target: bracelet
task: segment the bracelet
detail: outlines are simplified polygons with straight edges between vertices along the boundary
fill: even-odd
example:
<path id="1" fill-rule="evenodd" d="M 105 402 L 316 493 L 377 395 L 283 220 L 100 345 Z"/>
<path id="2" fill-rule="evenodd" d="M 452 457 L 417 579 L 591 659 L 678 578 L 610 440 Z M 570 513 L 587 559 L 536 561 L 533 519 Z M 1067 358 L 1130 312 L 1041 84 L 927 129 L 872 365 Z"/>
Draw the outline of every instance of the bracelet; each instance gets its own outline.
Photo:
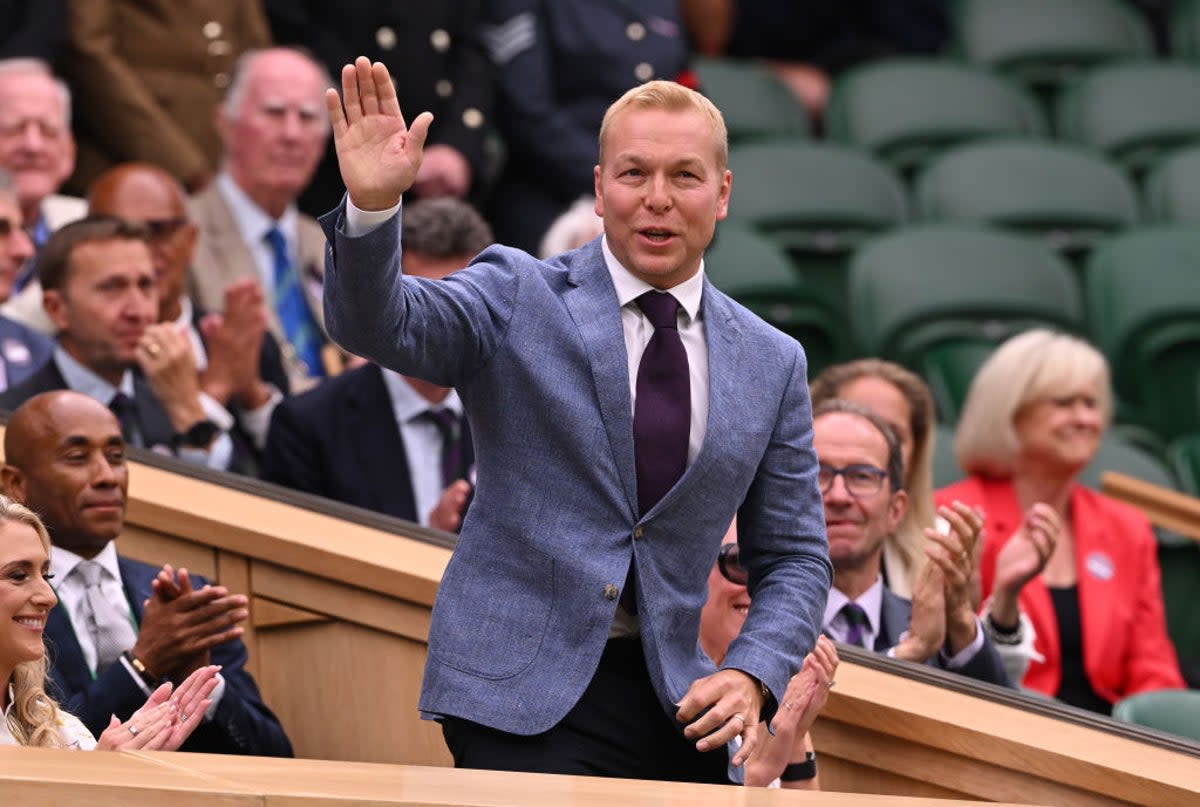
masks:
<path id="1" fill-rule="evenodd" d="M 162 679 L 157 678 L 150 673 L 148 669 L 142 661 L 132 654 L 132 651 L 128 650 L 123 652 L 123 656 L 138 675 L 146 686 L 153 689 L 162 684 Z"/>
<path id="2" fill-rule="evenodd" d="M 806 758 L 804 762 L 788 764 L 779 777 L 782 782 L 790 782 L 810 780 L 816 777 L 817 771 L 814 752 L 811 751 L 806 753 Z"/>
<path id="3" fill-rule="evenodd" d="M 992 615 L 989 611 L 984 621 L 986 631 L 995 643 L 1005 645 L 1018 645 L 1022 643 L 1023 639 L 1023 631 L 1021 623 L 1019 620 L 1016 626 L 1010 629 L 999 626 L 995 621 Z"/>

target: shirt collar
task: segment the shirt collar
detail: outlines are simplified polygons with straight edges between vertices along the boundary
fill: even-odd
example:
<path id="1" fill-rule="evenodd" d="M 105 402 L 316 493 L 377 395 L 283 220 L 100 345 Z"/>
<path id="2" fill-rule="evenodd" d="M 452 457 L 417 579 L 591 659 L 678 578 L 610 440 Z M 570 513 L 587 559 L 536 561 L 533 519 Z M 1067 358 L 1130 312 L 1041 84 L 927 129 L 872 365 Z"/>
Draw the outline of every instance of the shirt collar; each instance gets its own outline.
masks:
<path id="1" fill-rule="evenodd" d="M 50 555 L 51 571 L 57 583 L 60 588 L 79 563 L 85 560 L 82 556 L 57 546 L 52 545 Z M 117 551 L 114 543 L 110 541 L 92 560 L 98 563 L 117 581 L 121 580 Z"/>
<path id="2" fill-rule="evenodd" d="M 878 636 L 880 631 L 883 593 L 883 582 L 881 574 L 871 586 L 859 597 L 854 602 L 862 608 L 868 619 L 870 631 L 873 635 Z M 824 629 L 828 629 L 833 620 L 850 600 L 843 592 L 834 587 L 830 589 L 822 624 Z"/>
<path id="3" fill-rule="evenodd" d="M 132 370 L 126 368 L 117 387 L 115 387 L 86 367 L 64 350 L 60 345 L 56 345 L 54 352 L 54 360 L 69 389 L 85 394 L 107 406 L 118 391 L 133 399 L 135 391 Z"/>
<path id="4" fill-rule="evenodd" d="M 629 272 L 617 259 L 610 249 L 605 235 L 602 239 L 601 245 L 606 267 L 611 276 L 621 308 L 648 291 L 657 289 Z M 699 319 L 704 283 L 704 265 L 702 260 L 698 271 L 690 278 L 667 290 L 675 298 L 690 320 L 694 322 Z"/>
<path id="5" fill-rule="evenodd" d="M 221 171 L 215 180 L 219 191 L 223 196 L 229 207 L 243 240 L 248 244 L 261 244 L 271 228 L 277 226 L 290 246 L 296 243 L 298 230 L 298 212 L 294 203 L 288 205 L 278 221 L 272 218 L 244 192 L 227 172 Z"/>
<path id="6" fill-rule="evenodd" d="M 462 401 L 452 388 L 446 398 L 439 404 L 433 404 L 414 390 L 401 374 L 385 368 L 381 368 L 397 419 L 400 423 L 407 423 L 430 409 L 445 408 L 461 417 L 463 410 Z"/>

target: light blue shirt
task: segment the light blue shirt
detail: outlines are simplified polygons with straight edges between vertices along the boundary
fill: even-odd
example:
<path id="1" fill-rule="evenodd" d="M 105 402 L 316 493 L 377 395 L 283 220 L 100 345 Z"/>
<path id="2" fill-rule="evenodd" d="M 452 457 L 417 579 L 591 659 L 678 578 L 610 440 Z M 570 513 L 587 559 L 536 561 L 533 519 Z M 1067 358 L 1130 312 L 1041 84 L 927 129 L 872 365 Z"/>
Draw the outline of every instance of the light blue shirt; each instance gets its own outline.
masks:
<path id="1" fill-rule="evenodd" d="M 442 402 L 435 405 L 415 391 L 400 373 L 381 367 L 384 381 L 391 399 L 393 411 L 404 445 L 414 497 L 417 519 L 422 526 L 429 526 L 430 514 L 437 504 L 444 489 L 441 463 L 442 441 L 441 433 L 436 425 L 420 415 L 431 409 L 447 409 L 462 418 L 463 406 L 456 392 L 452 389 Z"/>
<path id="2" fill-rule="evenodd" d="M 270 216 L 245 194 L 228 173 L 221 171 L 215 181 L 218 189 L 230 209 L 242 238 L 254 259 L 265 296 L 271 307 L 275 309 L 275 259 L 273 250 L 266 237 L 271 228 L 278 228 L 285 240 L 289 257 L 293 267 L 299 267 L 298 230 L 298 211 L 294 204 L 288 205 L 278 222 Z M 300 273 L 296 276 L 306 282 Z"/>

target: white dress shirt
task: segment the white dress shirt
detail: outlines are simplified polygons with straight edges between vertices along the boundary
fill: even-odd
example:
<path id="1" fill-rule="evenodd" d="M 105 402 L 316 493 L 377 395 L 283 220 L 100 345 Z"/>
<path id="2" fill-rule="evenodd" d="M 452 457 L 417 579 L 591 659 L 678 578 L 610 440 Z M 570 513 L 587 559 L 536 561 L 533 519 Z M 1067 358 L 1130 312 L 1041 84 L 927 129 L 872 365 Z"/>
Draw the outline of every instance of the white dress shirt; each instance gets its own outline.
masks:
<path id="1" fill-rule="evenodd" d="M 220 172 L 215 181 L 218 189 L 230 209 L 242 238 L 254 259 L 265 297 L 272 309 L 276 308 L 275 291 L 275 254 L 266 234 L 273 228 L 278 228 L 284 238 L 292 266 L 297 268 L 297 278 L 302 282 L 309 282 L 299 267 L 299 247 L 298 210 L 294 204 L 288 205 L 278 220 L 273 219 L 246 195 L 227 172 Z"/>

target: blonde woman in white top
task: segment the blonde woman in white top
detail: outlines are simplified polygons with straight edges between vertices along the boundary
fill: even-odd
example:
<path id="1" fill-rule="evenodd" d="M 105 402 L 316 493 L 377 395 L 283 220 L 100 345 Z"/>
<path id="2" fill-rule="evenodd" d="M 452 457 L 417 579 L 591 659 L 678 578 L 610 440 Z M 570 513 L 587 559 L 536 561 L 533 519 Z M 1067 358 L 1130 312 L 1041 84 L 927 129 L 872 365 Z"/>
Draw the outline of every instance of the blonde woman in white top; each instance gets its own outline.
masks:
<path id="1" fill-rule="evenodd" d="M 46 661 L 42 634 L 47 617 L 58 600 L 49 582 L 49 535 L 35 514 L 23 506 L 0 495 L 0 690 L 4 720 L 0 725 L 0 745 L 113 750 L 175 750 L 201 721 L 216 681 L 217 667 L 207 666 L 195 672 L 174 691 L 169 683 L 159 687 L 128 721 L 121 723 L 115 716 L 97 741 L 75 717 L 61 709 L 45 691 Z"/>

